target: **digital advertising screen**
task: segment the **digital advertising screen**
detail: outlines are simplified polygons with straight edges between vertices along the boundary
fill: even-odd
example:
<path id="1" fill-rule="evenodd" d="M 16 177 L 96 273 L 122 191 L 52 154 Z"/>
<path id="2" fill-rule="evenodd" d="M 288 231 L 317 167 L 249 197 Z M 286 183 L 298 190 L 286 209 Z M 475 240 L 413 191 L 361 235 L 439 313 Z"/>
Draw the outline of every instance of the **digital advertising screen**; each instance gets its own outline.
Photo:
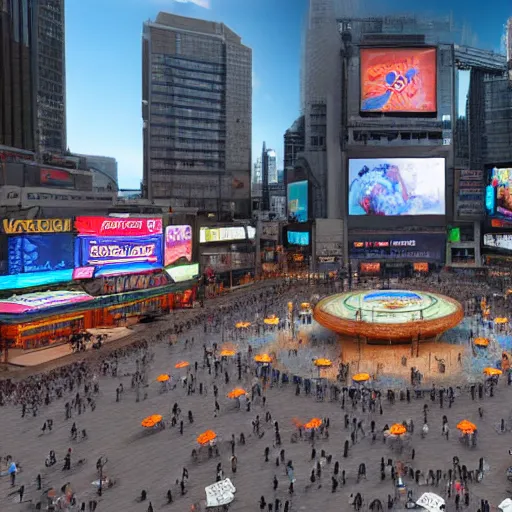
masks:
<path id="1" fill-rule="evenodd" d="M 162 268 L 162 236 L 131 237 L 119 236 L 117 237 L 78 237 L 75 249 L 75 267 L 96 267 L 94 277 L 122 274 L 150 272 Z"/>
<path id="2" fill-rule="evenodd" d="M 488 216 L 512 220 L 512 199 L 511 195 L 512 181 L 512 166 L 508 167 L 494 167 L 487 170 L 487 183 L 485 197 L 485 207 Z"/>
<path id="3" fill-rule="evenodd" d="M 200 243 L 226 242 L 229 241 L 246 240 L 246 231 L 244 226 L 232 226 L 230 227 L 213 228 L 203 227 L 200 228 Z"/>
<path id="4" fill-rule="evenodd" d="M 512 234 L 500 233 L 486 233 L 483 237 L 483 243 L 484 247 L 503 250 L 512 251 Z"/>
<path id="5" fill-rule="evenodd" d="M 349 159 L 349 216 L 400 216 L 423 215 L 445 215 L 445 158 L 387 158 L 377 159 L 369 158 L 367 159 Z"/>
<path id="6" fill-rule="evenodd" d="M 305 180 L 288 184 L 288 192 L 287 196 L 288 200 L 288 216 L 293 218 L 296 222 L 308 222 L 308 181 Z"/>
<path id="7" fill-rule="evenodd" d="M 437 112 L 437 53 L 435 48 L 361 48 L 360 53 L 361 99 L 360 109 L 362 113 L 395 113 L 432 114 Z"/>
<path id="8" fill-rule="evenodd" d="M 309 245 L 310 241 L 310 236 L 309 232 L 302 232 L 288 231 L 287 234 L 287 240 L 289 244 L 294 245 L 306 246 Z"/>
<path id="9" fill-rule="evenodd" d="M 193 264 L 180 266 L 166 269 L 166 271 L 174 282 L 178 283 L 193 279 L 199 275 L 199 266 L 198 262 Z"/>
<path id="10" fill-rule="evenodd" d="M 165 244 L 164 263 L 166 267 L 171 265 L 190 262 L 192 261 L 192 227 L 189 225 L 177 225 L 175 226 L 168 226 L 165 231 Z"/>
<path id="11" fill-rule="evenodd" d="M 124 236 L 128 237 L 139 236 L 149 236 L 163 233 L 163 227 L 162 218 L 157 218 L 110 217 L 80 216 L 75 218 L 75 228 L 80 235 L 99 236 L 97 237 L 108 236 Z"/>

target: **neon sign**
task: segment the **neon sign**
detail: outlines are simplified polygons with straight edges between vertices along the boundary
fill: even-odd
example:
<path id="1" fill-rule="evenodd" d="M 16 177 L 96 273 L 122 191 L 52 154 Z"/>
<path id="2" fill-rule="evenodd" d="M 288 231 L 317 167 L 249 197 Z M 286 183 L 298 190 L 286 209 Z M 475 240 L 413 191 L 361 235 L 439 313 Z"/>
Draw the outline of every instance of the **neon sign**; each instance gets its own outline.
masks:
<path id="1" fill-rule="evenodd" d="M 149 236 L 163 233 L 162 218 L 127 218 L 105 217 L 98 217 L 80 216 L 75 219 L 75 229 L 82 235 L 88 235 L 100 237 L 107 236 L 113 237 L 127 236 L 125 237 L 136 236 Z"/>
<path id="2" fill-rule="evenodd" d="M 0 313 L 20 314 L 50 307 L 54 307 L 66 304 L 74 304 L 92 300 L 93 297 L 83 292 L 63 291 L 55 291 L 53 292 L 47 292 L 31 293 L 21 296 L 14 296 L 8 299 L 0 301 Z"/>
<path id="3" fill-rule="evenodd" d="M 73 227 L 71 219 L 59 219 L 4 219 L 2 223 L 4 233 L 9 235 L 12 234 L 61 233 L 71 232 Z"/>

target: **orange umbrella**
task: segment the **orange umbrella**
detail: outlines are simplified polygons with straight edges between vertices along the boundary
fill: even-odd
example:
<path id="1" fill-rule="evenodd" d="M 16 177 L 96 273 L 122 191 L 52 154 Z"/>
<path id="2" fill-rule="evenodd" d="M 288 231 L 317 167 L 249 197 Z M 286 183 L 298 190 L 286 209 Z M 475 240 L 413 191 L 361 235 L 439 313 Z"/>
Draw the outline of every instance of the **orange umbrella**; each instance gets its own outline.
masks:
<path id="1" fill-rule="evenodd" d="M 185 361 L 181 361 L 177 363 L 176 362 L 175 367 L 176 369 L 180 369 L 188 367 L 190 364 L 189 362 Z"/>
<path id="2" fill-rule="evenodd" d="M 207 430 L 201 434 L 197 437 L 197 442 L 201 445 L 205 445 L 216 439 L 217 436 L 215 432 L 211 430 Z"/>
<path id="3" fill-rule="evenodd" d="M 356 382 L 364 382 L 369 380 L 370 379 L 370 375 L 367 373 L 358 373 L 352 377 L 352 380 Z"/>
<path id="4" fill-rule="evenodd" d="M 476 425 L 469 421 L 465 419 L 463 420 L 457 424 L 456 428 L 464 432 L 465 433 L 469 432 L 473 432 L 477 429 Z"/>
<path id="5" fill-rule="evenodd" d="M 244 389 L 240 388 L 236 388 L 226 395 L 228 396 L 226 397 L 234 399 L 247 394 L 247 393 Z"/>
<path id="6" fill-rule="evenodd" d="M 272 362 L 272 358 L 267 354 L 259 354 L 254 357 L 254 361 L 258 363 L 270 363 Z"/>
<path id="7" fill-rule="evenodd" d="M 488 376 L 494 376 L 501 375 L 502 373 L 502 371 L 498 369 L 490 367 L 488 367 L 483 370 L 483 373 Z"/>
<path id="8" fill-rule="evenodd" d="M 264 319 L 264 323 L 268 325 L 278 325 L 279 323 L 279 318 L 274 315 L 272 315 Z"/>
<path id="9" fill-rule="evenodd" d="M 508 318 L 504 317 L 498 317 L 494 319 L 494 323 L 499 324 L 503 324 L 508 323 Z"/>
<path id="10" fill-rule="evenodd" d="M 318 418 L 312 418 L 309 422 L 303 425 L 305 429 L 309 430 L 311 429 L 315 429 L 319 428 L 322 424 L 322 420 Z"/>
<path id="11" fill-rule="evenodd" d="M 159 382 L 166 382 L 170 380 L 170 376 L 167 374 L 162 374 L 158 376 L 156 380 Z"/>
<path id="12" fill-rule="evenodd" d="M 475 346 L 486 347 L 489 345 L 489 339 L 481 337 L 477 338 L 474 341 Z"/>
<path id="13" fill-rule="evenodd" d="M 314 360 L 314 365 L 320 368 L 325 367 L 331 367 L 332 365 L 332 361 L 329 359 L 323 358 L 319 358 Z"/>
<path id="14" fill-rule="evenodd" d="M 220 355 L 223 357 L 228 357 L 233 356 L 236 354 L 235 350 L 223 349 L 222 351 L 221 349 Z"/>
<path id="15" fill-rule="evenodd" d="M 390 427 L 389 432 L 391 435 L 395 435 L 399 436 L 405 434 L 407 431 L 406 427 L 401 424 L 400 424 L 396 423 L 398 424 L 394 424 Z"/>
<path id="16" fill-rule="evenodd" d="M 251 323 L 249 322 L 237 322 L 235 325 L 236 328 L 239 329 L 243 329 L 247 328 L 251 326 Z"/>
<path id="17" fill-rule="evenodd" d="M 157 414 L 146 417 L 142 420 L 141 425 L 145 428 L 151 428 L 155 426 L 162 421 L 162 416 Z"/>

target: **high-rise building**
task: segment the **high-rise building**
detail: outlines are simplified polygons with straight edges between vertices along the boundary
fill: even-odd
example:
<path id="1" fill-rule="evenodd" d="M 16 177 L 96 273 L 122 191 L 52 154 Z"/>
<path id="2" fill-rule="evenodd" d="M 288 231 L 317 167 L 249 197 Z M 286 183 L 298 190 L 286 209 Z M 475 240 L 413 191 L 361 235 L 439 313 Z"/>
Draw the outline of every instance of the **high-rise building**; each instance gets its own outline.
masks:
<path id="1" fill-rule="evenodd" d="M 74 153 L 73 155 L 84 159 L 84 167 L 92 172 L 93 183 L 92 186 L 94 191 L 114 191 L 118 190 L 118 164 L 116 159 L 112 157 L 99 156 Z"/>
<path id="2" fill-rule="evenodd" d="M 224 24 L 163 13 L 159 13 L 155 21 L 145 22 L 143 30 L 143 56 L 144 194 L 150 198 L 170 198 L 173 206 L 193 207 L 222 216 L 228 215 L 249 216 L 250 210 L 252 92 L 252 50 L 241 43 L 241 38 Z"/>
<path id="3" fill-rule="evenodd" d="M 268 149 L 267 152 L 268 177 L 268 183 L 273 184 L 278 183 L 277 156 L 276 152 L 272 149 Z"/>
<path id="4" fill-rule="evenodd" d="M 0 0 L 0 144 L 43 153 L 64 153 L 66 146 L 65 71 L 64 12 L 64 0 L 30 0 L 16 1 Z"/>
<path id="5" fill-rule="evenodd" d="M 506 50 L 508 66 L 508 72 L 510 85 L 512 85 L 512 16 L 508 20 L 506 27 L 506 34 L 505 38 L 506 44 Z"/>
<path id="6" fill-rule="evenodd" d="M 261 157 L 258 157 L 255 162 L 253 167 L 252 182 L 255 184 L 261 184 L 262 182 L 262 161 Z"/>

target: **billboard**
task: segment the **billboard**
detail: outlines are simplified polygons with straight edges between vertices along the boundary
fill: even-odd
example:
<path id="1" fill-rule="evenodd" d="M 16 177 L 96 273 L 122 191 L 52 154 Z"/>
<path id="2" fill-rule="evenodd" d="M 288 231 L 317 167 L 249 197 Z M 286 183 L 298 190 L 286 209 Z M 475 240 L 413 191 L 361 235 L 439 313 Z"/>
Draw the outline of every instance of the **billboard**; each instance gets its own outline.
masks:
<path id="1" fill-rule="evenodd" d="M 261 237 L 260 235 L 261 240 L 267 240 L 278 241 L 279 235 L 279 222 L 264 222 L 262 224 Z"/>
<path id="2" fill-rule="evenodd" d="M 360 108 L 361 112 L 432 114 L 437 112 L 437 53 L 435 48 L 361 48 L 360 53 L 361 100 Z"/>
<path id="3" fill-rule="evenodd" d="M 288 201 L 288 216 L 292 218 L 296 222 L 308 222 L 308 181 L 305 180 L 288 184 L 288 191 L 287 195 Z"/>
<path id="4" fill-rule="evenodd" d="M 446 248 L 446 238 L 444 234 L 436 233 L 431 233 L 415 234 L 411 233 L 410 235 L 376 235 L 371 237 L 351 238 L 349 241 L 349 254 L 351 258 L 362 260 L 386 260 L 397 259 L 431 261 L 444 261 Z"/>
<path id="5" fill-rule="evenodd" d="M 508 250 L 512 250 L 512 234 L 488 233 L 483 235 L 483 243 L 484 247 L 496 249 Z"/>
<path id="6" fill-rule="evenodd" d="M 368 158 L 366 159 L 349 159 L 349 215 L 356 216 L 366 216 L 370 215 L 383 216 L 436 215 L 445 215 L 445 158 Z"/>
<path id="7" fill-rule="evenodd" d="M 193 279 L 199 275 L 199 263 L 193 263 L 193 264 L 174 267 L 165 269 L 171 278 L 175 283 L 178 283 Z"/>
<path id="8" fill-rule="evenodd" d="M 83 292 L 73 291 L 54 291 L 30 293 L 20 296 L 15 296 L 8 299 L 4 299 L 0 301 L 0 314 L 19 314 L 28 313 L 47 308 L 71 304 L 76 304 L 93 300 L 93 297 Z"/>
<path id="9" fill-rule="evenodd" d="M 310 236 L 309 232 L 302 232 L 288 231 L 287 234 L 287 240 L 289 244 L 294 245 L 306 246 L 309 245 L 310 241 Z"/>
<path id="10" fill-rule="evenodd" d="M 155 236 L 135 237 L 116 236 L 110 237 L 78 237 L 75 249 L 75 263 L 77 267 L 93 266 L 97 268 L 93 277 L 130 273 L 140 273 L 152 271 L 162 268 L 162 237 L 156 234 Z"/>
<path id="11" fill-rule="evenodd" d="M 163 233 L 162 218 L 130 218 L 81 216 L 75 218 L 75 227 L 80 235 L 87 235 L 100 237 L 105 236 L 124 236 L 128 237 L 139 236 L 149 236 Z"/>
<path id="12" fill-rule="evenodd" d="M 47 272 L 74 269 L 74 257 L 73 244 L 74 240 L 72 234 L 54 234 L 52 235 L 25 235 L 8 237 L 8 274 L 12 275 L 16 275 L 28 273 Z"/>
<path id="13" fill-rule="evenodd" d="M 41 186 L 51 187 L 68 188 L 74 188 L 74 182 L 73 175 L 69 172 L 64 170 L 50 169 L 46 169 L 42 168 L 40 171 L 40 180 Z"/>
<path id="14" fill-rule="evenodd" d="M 3 219 L 2 226 L 4 233 L 9 235 L 16 234 L 29 234 L 58 233 L 71 232 L 73 228 L 72 219 L 65 219 L 53 218 L 51 219 Z"/>
<path id="15" fill-rule="evenodd" d="M 488 216 L 512 220 L 512 199 L 511 195 L 512 185 L 512 166 L 508 167 L 496 167 L 487 170 L 487 184 L 485 194 L 485 207 Z"/>
<path id="16" fill-rule="evenodd" d="M 246 231 L 244 226 L 232 226 L 230 227 L 215 228 L 201 227 L 200 230 L 200 243 L 226 242 L 229 241 L 246 240 Z"/>
<path id="17" fill-rule="evenodd" d="M 189 225 L 178 225 L 176 226 L 168 226 L 165 231 L 165 242 L 164 265 L 167 266 L 180 263 L 192 262 L 192 227 Z"/>
<path id="18" fill-rule="evenodd" d="M 456 199 L 456 213 L 459 218 L 479 218 L 483 216 L 484 212 L 484 172 L 481 170 L 456 170 L 456 177 L 457 188 Z"/>

